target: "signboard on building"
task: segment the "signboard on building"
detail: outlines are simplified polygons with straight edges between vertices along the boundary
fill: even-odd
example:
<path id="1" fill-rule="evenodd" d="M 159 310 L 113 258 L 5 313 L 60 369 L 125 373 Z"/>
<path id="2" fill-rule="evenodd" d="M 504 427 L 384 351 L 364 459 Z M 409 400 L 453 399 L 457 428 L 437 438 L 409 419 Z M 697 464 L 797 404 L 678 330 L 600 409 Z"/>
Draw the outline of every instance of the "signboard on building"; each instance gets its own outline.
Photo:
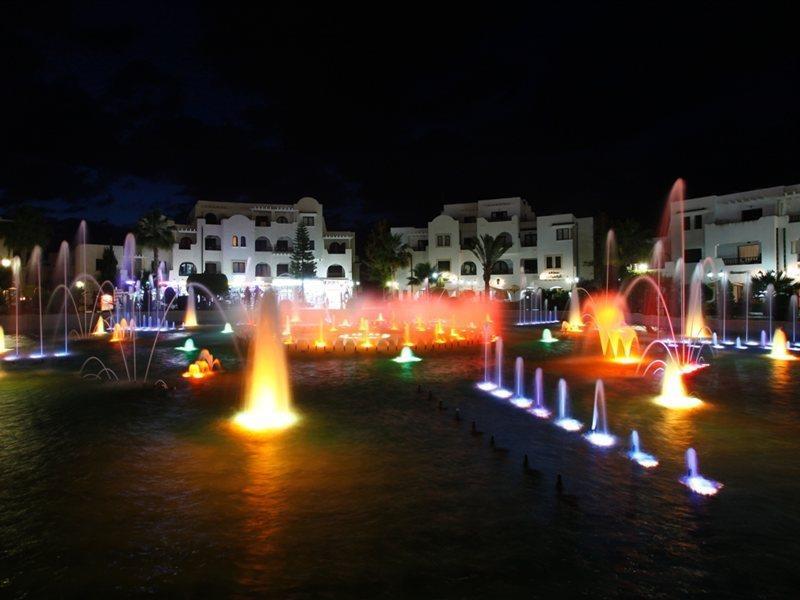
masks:
<path id="1" fill-rule="evenodd" d="M 541 272 L 539 275 L 539 280 L 557 280 L 564 279 L 563 271 L 558 269 L 549 269 Z"/>

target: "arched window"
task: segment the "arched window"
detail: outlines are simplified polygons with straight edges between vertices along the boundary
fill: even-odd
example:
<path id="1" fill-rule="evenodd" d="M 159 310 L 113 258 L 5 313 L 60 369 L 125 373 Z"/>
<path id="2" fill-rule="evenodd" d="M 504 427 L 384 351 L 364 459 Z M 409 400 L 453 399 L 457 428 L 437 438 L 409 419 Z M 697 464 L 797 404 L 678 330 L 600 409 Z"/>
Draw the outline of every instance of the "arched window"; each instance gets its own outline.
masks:
<path id="1" fill-rule="evenodd" d="M 193 240 L 189 237 L 184 237 L 180 239 L 179 244 L 179 249 L 183 250 L 187 250 L 191 249 L 192 241 Z"/>
<path id="2" fill-rule="evenodd" d="M 330 254 L 344 254 L 346 249 L 344 243 L 332 242 L 327 249 Z"/>
<path id="3" fill-rule="evenodd" d="M 206 213 L 205 216 L 205 220 L 207 224 L 219 224 L 219 221 L 217 215 L 213 213 Z"/>
<path id="4" fill-rule="evenodd" d="M 502 260 L 495 262 L 492 268 L 492 275 L 505 275 L 512 274 L 512 269 L 510 264 L 506 261 Z"/>
<path id="5" fill-rule="evenodd" d="M 205 250 L 213 251 L 217 251 L 221 250 L 221 239 L 217 236 L 205 236 Z"/>
<path id="6" fill-rule="evenodd" d="M 240 247 L 246 247 L 246 238 L 245 236 L 241 236 L 239 242 L 240 240 Z"/>
<path id="7" fill-rule="evenodd" d="M 264 237 L 258 237 L 255 242 L 255 251 L 262 252 L 271 251 L 272 247 L 270 242 L 268 238 Z"/>
<path id="8" fill-rule="evenodd" d="M 270 220 L 269 216 L 263 215 L 259 216 L 257 216 L 255 220 L 255 226 L 260 227 L 266 227 L 270 226 Z"/>
<path id="9" fill-rule="evenodd" d="M 476 275 L 477 271 L 475 263 L 471 261 L 467 261 L 462 264 L 461 269 L 461 275 Z"/>
<path id="10" fill-rule="evenodd" d="M 277 240 L 275 247 L 275 252 L 290 252 L 292 249 L 292 243 L 290 238 L 284 237 Z"/>
<path id="11" fill-rule="evenodd" d="M 232 247 L 238 247 L 239 245 L 239 239 L 237 235 L 233 235 L 232 238 L 231 243 Z"/>
<path id="12" fill-rule="evenodd" d="M 513 241 L 511 236 L 508 232 L 503 232 L 498 235 L 496 239 L 501 242 L 502 242 L 509 247 L 513 245 Z"/>
<path id="13" fill-rule="evenodd" d="M 276 218 L 276 223 L 280 223 L 284 224 L 289 222 L 288 221 L 286 217 L 284 216 L 280 216 Z"/>
<path id="14" fill-rule="evenodd" d="M 270 265 L 266 263 L 258 263 L 255 267 L 255 277 L 270 277 L 271 275 Z"/>
<path id="15" fill-rule="evenodd" d="M 343 267 L 339 265 L 330 265 L 327 270 L 327 278 L 345 278 L 345 272 Z"/>
<path id="16" fill-rule="evenodd" d="M 196 273 L 196 266 L 191 262 L 182 262 L 179 267 L 179 276 L 188 276 Z"/>

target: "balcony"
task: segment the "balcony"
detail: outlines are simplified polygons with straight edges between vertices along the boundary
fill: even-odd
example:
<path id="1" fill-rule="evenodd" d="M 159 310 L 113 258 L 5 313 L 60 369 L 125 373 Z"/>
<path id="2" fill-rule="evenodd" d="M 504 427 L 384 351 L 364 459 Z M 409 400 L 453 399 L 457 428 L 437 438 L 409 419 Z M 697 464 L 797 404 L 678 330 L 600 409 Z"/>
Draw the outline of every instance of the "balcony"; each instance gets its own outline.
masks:
<path id="1" fill-rule="evenodd" d="M 759 253 L 759 255 L 751 257 L 719 257 L 723 262 L 724 265 L 744 265 L 757 264 L 761 263 L 762 257 Z"/>

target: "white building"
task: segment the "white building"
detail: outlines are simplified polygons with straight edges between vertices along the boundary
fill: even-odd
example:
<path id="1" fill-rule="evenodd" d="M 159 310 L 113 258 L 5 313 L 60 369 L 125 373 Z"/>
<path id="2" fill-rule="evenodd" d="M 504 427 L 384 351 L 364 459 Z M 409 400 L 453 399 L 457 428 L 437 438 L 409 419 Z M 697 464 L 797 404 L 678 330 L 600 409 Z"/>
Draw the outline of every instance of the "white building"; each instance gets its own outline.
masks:
<path id="1" fill-rule="evenodd" d="M 719 196 L 715 195 L 685 200 L 683 215 L 678 202 L 673 202 L 670 208 L 669 244 L 671 261 L 666 264 L 666 271 L 674 270 L 675 262 L 680 256 L 681 236 L 683 232 L 687 274 L 691 273 L 697 263 L 709 256 L 716 272 L 725 271 L 733 285 L 741 285 L 748 274 L 770 270 L 783 271 L 793 278 L 800 278 L 800 264 L 797 259 L 800 248 L 800 185 L 768 188 Z"/>
<path id="2" fill-rule="evenodd" d="M 197 272 L 226 274 L 231 287 L 235 289 L 258 286 L 263 289 L 269 286 L 285 291 L 302 283 L 290 276 L 291 253 L 298 224 L 303 223 L 307 229 L 316 261 L 316 278 L 303 282 L 307 299 L 317 303 L 325 302 L 334 308 L 353 293 L 354 233 L 347 231 L 328 231 L 325 224 L 322 205 L 313 198 L 305 197 L 294 204 L 228 203 L 199 201 L 190 213 L 189 224 L 176 226 L 176 242 L 172 250 L 169 280 L 183 287 L 188 276 Z"/>
<path id="3" fill-rule="evenodd" d="M 231 289 L 237 290 L 272 287 L 278 291 L 280 297 L 292 297 L 296 288 L 303 286 L 306 298 L 310 302 L 335 308 L 353 294 L 354 232 L 328 231 L 325 224 L 322 205 L 313 198 L 306 197 L 293 204 L 232 203 L 199 201 L 190 212 L 188 224 L 174 224 L 175 243 L 171 250 L 159 251 L 159 261 L 164 263 L 164 285 L 183 292 L 189 275 L 202 272 L 226 274 Z M 316 262 L 316 277 L 302 282 L 291 277 L 289 272 L 292 249 L 297 227 L 300 222 L 306 225 Z M 80 272 L 84 263 L 89 273 L 98 274 L 105 245 L 87 244 L 84 251 L 82 246 L 75 252 L 75 269 Z M 133 268 L 136 273 L 150 269 L 153 252 L 148 249 L 137 249 Z M 120 270 L 124 270 L 123 245 L 113 245 Z"/>
<path id="4" fill-rule="evenodd" d="M 536 216 L 527 201 L 515 197 L 445 205 L 442 212 L 423 228 L 405 227 L 392 228 L 392 232 L 399 235 L 412 251 L 412 265 L 429 262 L 438 273 L 445 273 L 446 287 L 451 292 L 462 290 L 484 291 L 482 266 L 468 247 L 481 235 L 506 236 L 512 247 L 493 268 L 491 283 L 492 288 L 514 292 L 516 289 L 570 287 L 578 280 L 593 279 L 594 273 L 593 218 L 578 218 L 571 214 Z M 410 266 L 398 271 L 398 283 L 401 289 L 407 289 Z"/>

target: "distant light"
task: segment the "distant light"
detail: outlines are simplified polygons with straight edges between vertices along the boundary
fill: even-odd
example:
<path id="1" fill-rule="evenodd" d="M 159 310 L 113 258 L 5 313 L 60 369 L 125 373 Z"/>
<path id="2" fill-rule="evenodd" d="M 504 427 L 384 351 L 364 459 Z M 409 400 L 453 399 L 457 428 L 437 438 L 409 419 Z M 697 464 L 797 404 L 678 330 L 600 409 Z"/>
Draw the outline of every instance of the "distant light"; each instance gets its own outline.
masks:
<path id="1" fill-rule="evenodd" d="M 7 268 L 11 266 L 11 259 L 9 258 L 3 258 L 1 262 L 0 260 L 0 264 L 2 264 L 2 267 Z"/>
<path id="2" fill-rule="evenodd" d="M 635 263 L 632 267 L 633 272 L 638 273 L 645 273 L 649 270 L 648 265 L 646 262 L 638 262 L 640 263 Z"/>
<path id="3" fill-rule="evenodd" d="M 84 281 L 81 280 L 76 282 L 76 286 L 78 289 L 82 289 L 86 286 L 85 285 Z"/>

